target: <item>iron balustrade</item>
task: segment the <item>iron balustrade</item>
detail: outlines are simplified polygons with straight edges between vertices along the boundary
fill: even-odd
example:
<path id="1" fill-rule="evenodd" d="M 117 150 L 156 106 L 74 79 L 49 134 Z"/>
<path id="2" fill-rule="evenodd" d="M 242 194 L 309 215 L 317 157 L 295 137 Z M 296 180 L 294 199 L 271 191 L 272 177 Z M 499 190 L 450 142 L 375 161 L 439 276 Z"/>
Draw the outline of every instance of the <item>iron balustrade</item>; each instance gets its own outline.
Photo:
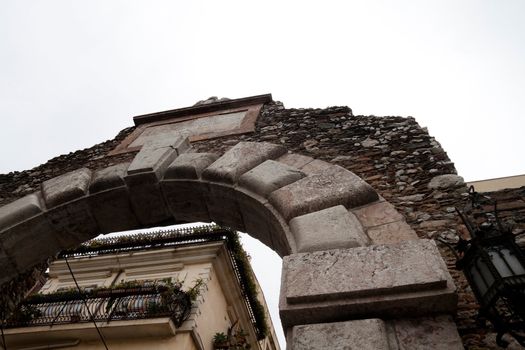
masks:
<path id="1" fill-rule="evenodd" d="M 84 293 L 77 292 L 57 293 L 45 295 L 38 295 L 28 298 L 7 322 L 7 327 L 36 326 L 98 321 L 107 322 L 114 320 L 123 320 L 168 317 L 174 322 L 176 326 L 180 326 L 189 315 L 191 310 L 191 298 L 186 292 L 176 289 L 175 290 L 162 286 L 139 287 L 120 289 L 107 289 Z M 90 313 L 94 317 L 91 320 Z"/>

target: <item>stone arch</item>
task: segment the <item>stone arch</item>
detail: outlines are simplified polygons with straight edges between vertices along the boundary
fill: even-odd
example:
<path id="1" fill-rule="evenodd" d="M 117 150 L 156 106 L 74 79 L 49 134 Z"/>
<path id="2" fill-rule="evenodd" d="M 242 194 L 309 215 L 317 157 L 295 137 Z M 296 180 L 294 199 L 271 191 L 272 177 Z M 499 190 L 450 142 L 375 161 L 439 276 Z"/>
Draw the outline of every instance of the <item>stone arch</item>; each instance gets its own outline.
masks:
<path id="1" fill-rule="evenodd" d="M 0 260 L 4 273 L 4 282 L 61 250 L 78 245 L 97 234 L 165 224 L 177 221 L 213 221 L 247 233 L 263 242 L 284 258 L 280 308 L 283 325 L 293 339 L 296 326 L 361 318 L 410 316 L 454 312 L 456 301 L 454 286 L 434 242 L 418 239 L 399 213 L 363 180 L 344 168 L 305 156 L 288 153 L 283 146 L 262 142 L 240 142 L 221 156 L 209 153 L 192 153 L 187 138 L 156 140 L 145 145 L 131 162 L 93 171 L 83 168 L 46 181 L 41 186 L 41 190 L 0 208 Z M 379 328 L 386 329 L 379 319 Z"/>

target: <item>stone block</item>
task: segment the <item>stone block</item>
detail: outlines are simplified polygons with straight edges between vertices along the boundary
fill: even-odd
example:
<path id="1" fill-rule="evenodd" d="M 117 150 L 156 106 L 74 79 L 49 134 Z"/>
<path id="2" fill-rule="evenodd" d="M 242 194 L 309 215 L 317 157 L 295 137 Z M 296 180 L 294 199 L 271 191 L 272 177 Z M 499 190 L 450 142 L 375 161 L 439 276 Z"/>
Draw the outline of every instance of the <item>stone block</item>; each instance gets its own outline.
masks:
<path id="1" fill-rule="evenodd" d="M 397 211 L 393 205 L 385 201 L 380 202 L 372 203 L 363 207 L 352 210 L 352 211 L 357 217 L 364 227 L 369 227 L 386 224 L 397 221 L 404 220 L 404 217 Z"/>
<path id="2" fill-rule="evenodd" d="M 100 233 L 100 229 L 92 213 L 88 203 L 88 198 L 81 198 L 56 207 L 47 211 L 44 215 L 47 219 L 56 235 L 56 238 L 62 249 L 71 248 L 76 246 L 83 242 L 95 237 Z"/>
<path id="3" fill-rule="evenodd" d="M 294 254 L 284 257 L 280 305 L 281 319 L 284 327 L 308 323 L 337 321 L 346 318 L 358 318 L 417 316 L 433 313 L 455 313 L 457 298 L 453 282 L 434 242 L 427 240 L 417 240 L 395 245 L 382 245 Z"/>
<path id="4" fill-rule="evenodd" d="M 403 219 L 399 221 L 393 222 L 377 226 L 372 227 L 367 230 L 367 233 L 373 244 L 392 244 L 399 243 L 403 241 L 411 240 L 415 240 L 419 239 L 416 233 Z"/>
<path id="5" fill-rule="evenodd" d="M 139 173 L 152 172 L 156 174 L 158 179 L 162 178 L 164 171 L 173 160 L 179 155 L 185 152 L 189 147 L 189 143 L 188 138 L 181 135 L 177 137 L 170 137 L 166 139 L 151 140 L 146 143 L 132 161 L 127 171 L 128 175 L 138 174 Z"/>
<path id="6" fill-rule="evenodd" d="M 291 242 L 291 234 L 286 224 L 275 209 L 270 205 L 265 198 L 255 195 L 251 192 L 248 192 L 241 189 L 237 189 L 236 194 L 238 206 L 240 210 L 245 227 L 246 232 L 266 245 L 271 248 L 282 257 L 295 251 L 293 242 Z"/>
<path id="7" fill-rule="evenodd" d="M 16 267 L 17 271 L 21 273 L 26 271 L 35 265 L 44 261 L 48 258 L 54 255 L 64 248 L 57 240 L 57 233 L 42 214 L 33 217 L 0 233 L 0 239 L 6 254 L 10 260 Z M 7 264 L 6 268 L 10 267 Z"/>
<path id="8" fill-rule="evenodd" d="M 176 220 L 180 222 L 209 222 L 211 221 L 206 204 L 206 195 L 209 190 L 206 183 L 196 180 L 166 180 L 166 179 L 161 182 L 161 188 L 166 202 L 171 213 Z"/>
<path id="9" fill-rule="evenodd" d="M 77 170 L 64 174 L 46 181 L 42 183 L 42 195 L 48 208 L 51 208 L 75 199 L 85 196 L 87 193 L 92 174 L 90 169 L 82 168 Z"/>
<path id="10" fill-rule="evenodd" d="M 272 160 L 267 160 L 244 174 L 239 179 L 239 185 L 260 195 L 266 197 L 272 192 L 280 188 L 296 181 L 306 176 L 304 173 L 297 169 Z"/>
<path id="11" fill-rule="evenodd" d="M 127 171 L 127 176 L 124 178 L 130 193 L 130 199 L 133 210 L 137 217 L 140 224 L 147 226 L 165 224 L 172 221 L 173 219 L 163 197 L 159 184 L 159 180 L 163 178 L 165 170 L 173 161 L 176 157 L 189 149 L 189 142 L 187 137 L 183 135 L 175 137 L 171 135 L 166 135 L 147 141 L 133 160 Z"/>
<path id="12" fill-rule="evenodd" d="M 245 227 L 242 215 L 237 200 L 236 191 L 232 186 L 209 183 L 209 192 L 206 193 L 205 200 L 211 220 L 219 224 L 220 225 L 230 227 L 237 230 L 245 232 Z"/>
<path id="13" fill-rule="evenodd" d="M 390 350 L 388 339 L 386 332 L 385 323 L 379 319 L 367 319 L 342 322 L 302 325 L 293 327 L 290 350 L 323 350 L 327 349 L 334 350 Z"/>
<path id="14" fill-rule="evenodd" d="M 113 189 L 102 191 L 91 195 L 87 198 L 90 209 L 98 225 L 100 233 L 107 233 L 116 232 L 134 229 L 140 226 L 137 218 L 131 207 L 130 197 L 126 187 L 119 187 Z"/>
<path id="15" fill-rule="evenodd" d="M 371 186 L 351 172 L 338 166 L 333 166 L 321 174 L 317 174 L 308 176 L 275 191 L 270 194 L 269 200 L 287 221 L 292 218 L 338 205 L 343 205 L 348 208 L 354 207 L 366 204 L 377 200 L 378 196 Z"/>
<path id="16" fill-rule="evenodd" d="M 292 153 L 287 153 L 276 159 L 277 161 L 297 169 L 300 169 L 306 165 L 314 160 L 312 157 L 310 157 L 298 154 Z"/>
<path id="17" fill-rule="evenodd" d="M 263 142 L 239 142 L 216 161 L 203 171 L 202 177 L 208 180 L 230 184 L 235 184 L 240 176 L 249 170 L 269 159 L 274 159 L 285 153 L 286 149 L 282 146 Z"/>
<path id="18" fill-rule="evenodd" d="M 41 213 L 43 209 L 40 202 L 40 193 L 33 193 L 1 207 L 0 208 L 0 231 L 17 224 L 23 221 Z"/>
<path id="19" fill-rule="evenodd" d="M 184 153 L 175 159 L 168 167 L 164 175 L 164 179 L 199 179 L 203 170 L 219 158 L 219 155 L 212 153 Z"/>
<path id="20" fill-rule="evenodd" d="M 90 195 L 87 199 L 88 204 L 101 233 L 107 233 L 132 229 L 137 228 L 139 223 L 132 209 L 129 195 L 124 178 L 127 174 L 127 169 L 130 163 L 123 163 L 98 170 L 93 174 L 93 178 L 89 189 Z"/>
<path id="21" fill-rule="evenodd" d="M 159 224 L 171 219 L 172 217 L 164 200 L 158 180 L 158 175 L 154 172 L 145 172 L 126 176 L 125 179 L 130 196 L 130 200 L 133 211 L 141 225 L 148 226 Z"/>
<path id="22" fill-rule="evenodd" d="M 89 189 L 89 193 L 96 193 L 107 190 L 120 187 L 125 186 L 124 178 L 127 174 L 127 170 L 130 164 L 131 163 L 121 163 L 106 168 L 100 169 L 94 172 L 92 180 Z"/>
<path id="23" fill-rule="evenodd" d="M 400 319 L 390 321 L 393 325 L 398 345 L 398 350 L 410 350 L 414 349 L 429 350 L 459 350 L 464 349 L 462 342 L 457 330 L 457 326 L 450 316 L 446 315 L 440 315 L 440 316 L 420 318 Z"/>
<path id="24" fill-rule="evenodd" d="M 326 250 L 338 248 L 349 248 L 367 245 L 369 241 L 360 223 L 353 213 L 348 212 L 344 206 L 340 205 L 294 218 L 290 222 L 290 228 L 295 240 L 297 247 L 297 252 L 309 252 L 321 250 Z"/>
<path id="25" fill-rule="evenodd" d="M 445 174 L 443 175 L 439 175 L 431 179 L 428 185 L 428 189 L 442 189 L 458 187 L 465 185 L 464 180 L 462 177 L 455 174 Z"/>

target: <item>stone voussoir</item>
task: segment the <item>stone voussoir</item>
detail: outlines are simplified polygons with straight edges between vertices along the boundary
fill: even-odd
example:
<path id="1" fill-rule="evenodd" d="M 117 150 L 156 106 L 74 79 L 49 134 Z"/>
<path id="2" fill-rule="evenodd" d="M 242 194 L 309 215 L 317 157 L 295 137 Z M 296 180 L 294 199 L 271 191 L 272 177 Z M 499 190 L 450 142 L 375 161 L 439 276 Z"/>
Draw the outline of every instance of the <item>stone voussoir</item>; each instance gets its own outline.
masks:
<path id="1" fill-rule="evenodd" d="M 368 205 L 358 208 L 351 210 L 357 217 L 364 227 L 370 227 L 387 224 L 393 222 L 404 220 L 404 217 L 397 211 L 393 205 L 388 202 L 384 201 L 379 201 L 381 202 L 372 203 Z"/>
<path id="2" fill-rule="evenodd" d="M 290 227 L 297 245 L 297 252 L 308 252 L 341 248 L 350 248 L 367 245 L 369 240 L 364 231 L 362 226 L 354 214 L 350 213 L 344 206 L 340 205 L 290 219 Z"/>
<path id="3" fill-rule="evenodd" d="M 169 210 L 175 219 L 179 221 L 196 222 L 208 222 L 212 221 L 210 217 L 206 203 L 206 196 L 209 191 L 209 187 L 207 183 L 199 180 L 183 179 L 165 179 L 161 183 L 161 189 Z"/>
<path id="4" fill-rule="evenodd" d="M 164 200 L 159 184 L 159 180 L 163 178 L 165 170 L 176 157 L 189 149 L 189 142 L 187 136 L 182 136 L 166 138 L 160 141 L 150 141 L 146 143 L 132 161 L 127 171 L 127 175 L 124 179 L 129 190 L 132 208 L 137 217 L 139 222 L 143 225 L 154 225 L 170 220 L 172 216 Z"/>
<path id="5" fill-rule="evenodd" d="M 76 170 L 59 176 L 43 182 L 41 186 L 43 198 L 48 208 L 52 208 L 84 196 L 87 194 L 92 175 L 91 169 L 81 168 Z"/>
<path id="6" fill-rule="evenodd" d="M 184 153 L 177 157 L 168 167 L 163 178 L 168 180 L 173 179 L 199 179 L 203 170 L 218 159 L 220 155 L 213 153 Z"/>
<path id="7" fill-rule="evenodd" d="M 221 183 L 232 184 L 236 183 L 241 175 L 268 159 L 274 159 L 284 154 L 287 150 L 282 146 L 264 142 L 239 142 L 202 172 L 203 179 Z"/>
<path id="8" fill-rule="evenodd" d="M 129 167 L 130 163 L 121 163 L 105 168 L 96 170 L 93 174 L 93 177 L 89 189 L 90 194 L 96 193 L 116 188 L 122 187 L 126 185 L 124 178 L 126 176 L 128 167 Z"/>
<path id="9" fill-rule="evenodd" d="M 99 227 L 101 233 L 107 233 L 132 229 L 138 227 L 139 223 L 137 218 L 131 207 L 130 196 L 124 178 L 126 176 L 129 163 L 121 163 L 106 168 L 97 170 L 94 174 L 89 190 L 91 195 L 88 198 L 88 203 L 92 213 Z"/>
<path id="10" fill-rule="evenodd" d="M 371 186 L 353 173 L 339 166 L 334 165 L 322 172 L 324 173 L 310 175 L 277 190 L 271 193 L 269 197 L 270 203 L 275 206 L 284 218 L 288 220 L 292 218 L 338 205 L 343 205 L 348 208 L 360 206 L 378 200 L 378 195 Z"/>
<path id="11" fill-rule="evenodd" d="M 179 155 L 188 150 L 190 146 L 188 138 L 182 135 L 180 136 L 167 139 L 162 142 L 156 141 L 150 141 L 144 144 L 139 152 L 135 157 L 128 168 L 127 173 L 129 175 L 151 172 L 155 173 L 158 179 L 162 178 L 165 170 L 172 161 Z"/>
<path id="12" fill-rule="evenodd" d="M 306 176 L 306 174 L 295 168 L 273 160 L 267 160 L 245 173 L 240 177 L 238 182 L 239 186 L 243 187 L 256 193 L 266 198 L 271 192 L 296 181 Z"/>
<path id="13" fill-rule="evenodd" d="M 0 232 L 6 229 L 32 217 L 39 214 L 43 211 L 42 205 L 39 197 L 41 193 L 37 192 L 26 196 L 8 204 L 0 207 Z"/>

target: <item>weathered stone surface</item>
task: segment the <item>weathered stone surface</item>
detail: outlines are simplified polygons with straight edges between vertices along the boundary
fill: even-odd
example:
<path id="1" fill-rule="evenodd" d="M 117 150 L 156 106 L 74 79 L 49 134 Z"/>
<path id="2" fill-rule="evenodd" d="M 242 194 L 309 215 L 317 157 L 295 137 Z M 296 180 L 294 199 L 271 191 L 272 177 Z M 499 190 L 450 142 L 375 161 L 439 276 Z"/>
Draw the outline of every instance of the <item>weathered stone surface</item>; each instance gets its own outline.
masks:
<path id="1" fill-rule="evenodd" d="M 280 188 L 296 181 L 306 176 L 303 172 L 297 169 L 272 160 L 267 160 L 244 174 L 239 179 L 239 185 L 260 195 L 266 197 L 272 192 Z"/>
<path id="2" fill-rule="evenodd" d="M 379 319 L 367 319 L 342 322 L 302 325 L 293 327 L 291 345 L 291 350 L 319 350 L 323 349 L 338 350 L 390 350 L 384 322 Z"/>
<path id="3" fill-rule="evenodd" d="M 139 227 L 139 223 L 132 209 L 129 194 L 127 188 L 123 186 L 121 187 L 103 191 L 93 194 L 88 197 L 88 203 L 92 214 L 99 227 L 100 233 L 108 233 L 134 229 Z"/>
<path id="4" fill-rule="evenodd" d="M 235 195 L 245 228 L 246 232 L 271 248 L 281 257 L 296 251 L 292 236 L 287 224 L 278 213 L 268 202 L 265 198 L 252 194 L 254 193 L 237 188 Z"/>
<path id="5" fill-rule="evenodd" d="M 127 174 L 127 170 L 130 164 L 131 163 L 121 163 L 106 168 L 100 169 L 94 172 L 93 176 L 89 190 L 90 193 L 95 193 L 114 188 L 125 186 L 124 178 Z"/>
<path id="6" fill-rule="evenodd" d="M 171 213 L 177 221 L 186 222 L 209 222 L 211 221 L 206 204 L 206 196 L 209 191 L 208 185 L 206 183 L 196 180 L 163 180 L 161 183 L 161 188 L 165 199 Z"/>
<path id="7" fill-rule="evenodd" d="M 383 225 L 389 223 L 402 220 L 404 219 L 402 215 L 389 203 L 385 201 L 380 201 L 382 202 L 373 203 L 363 207 L 356 209 L 352 210 L 362 224 L 366 227 L 370 227 L 379 225 Z"/>
<path id="8" fill-rule="evenodd" d="M 280 302 L 280 314 L 284 327 L 313 322 L 328 322 L 353 317 L 400 317 L 408 315 L 412 317 L 436 312 L 451 313 L 455 311 L 457 300 L 453 283 L 434 241 L 418 240 L 395 245 L 383 245 L 294 254 L 283 258 L 283 272 Z"/>
<path id="9" fill-rule="evenodd" d="M 354 214 L 350 213 L 344 206 L 340 205 L 294 218 L 290 222 L 290 228 L 294 236 L 298 252 L 309 252 L 321 250 L 326 250 L 338 248 L 349 248 L 366 245 L 369 241 L 361 225 Z"/>
<path id="10" fill-rule="evenodd" d="M 439 316 L 422 318 L 403 319 L 391 321 L 394 327 L 396 337 L 398 342 L 399 350 L 410 350 L 414 349 L 429 350 L 459 350 L 464 349 L 462 342 L 457 330 L 456 325 L 450 316 L 444 315 Z"/>
<path id="11" fill-rule="evenodd" d="M 186 136 L 180 135 L 179 136 L 167 139 L 151 140 L 146 143 L 132 161 L 127 171 L 129 176 L 130 175 L 147 172 L 154 172 L 160 180 L 164 171 L 171 162 L 179 155 L 185 152 L 189 147 L 189 142 Z"/>
<path id="12" fill-rule="evenodd" d="M 459 187 L 465 185 L 464 180 L 462 177 L 455 174 L 447 174 L 443 175 L 440 175 L 432 178 L 428 185 L 428 189 L 444 189 L 454 187 Z"/>
<path id="13" fill-rule="evenodd" d="M 147 226 L 158 224 L 170 219 L 171 215 L 164 200 L 158 180 L 158 175 L 154 172 L 145 172 L 126 176 L 125 179 L 129 193 L 133 211 L 136 215 L 140 223 Z"/>
<path id="14" fill-rule="evenodd" d="M 175 159 L 168 167 L 164 175 L 164 179 L 196 179 L 200 178 L 202 171 L 220 157 L 216 154 L 212 153 L 184 153 Z"/>
<path id="15" fill-rule="evenodd" d="M 235 183 L 241 175 L 268 159 L 274 159 L 285 153 L 286 149 L 281 146 L 263 142 L 258 143 L 248 142 L 240 142 L 229 150 L 220 158 L 203 171 L 202 175 L 204 179 L 231 184 Z"/>
<path id="16" fill-rule="evenodd" d="M 419 239 L 416 233 L 403 219 L 399 221 L 393 222 L 377 226 L 372 227 L 367 229 L 367 233 L 370 238 L 374 244 L 392 244 L 399 243 L 403 241 L 411 240 L 415 240 Z"/>
<path id="17" fill-rule="evenodd" d="M 153 225 L 167 222 L 173 220 L 164 200 L 158 181 L 163 178 L 165 170 L 174 159 L 179 155 L 188 150 L 189 146 L 189 142 L 187 137 L 183 135 L 175 137 L 170 136 L 168 137 L 151 140 L 144 145 L 134 159 L 128 169 L 125 181 L 129 189 L 131 203 L 134 212 L 142 225 Z"/>
<path id="18" fill-rule="evenodd" d="M 0 233 L 1 241 L 6 253 L 15 265 L 18 272 L 22 272 L 54 255 L 63 248 L 56 238 L 57 235 L 53 228 L 44 217 L 43 215 L 37 215 Z M 2 265 L 2 269 L 9 267 L 11 265 Z"/>
<path id="19" fill-rule="evenodd" d="M 379 195 L 365 182 L 357 176 L 349 171 L 338 166 L 333 166 L 321 174 L 317 174 L 308 176 L 277 190 L 270 194 L 269 200 L 283 216 L 287 220 L 307 213 L 321 210 L 330 207 L 338 205 L 343 205 L 350 208 L 366 204 L 377 200 Z"/>
<path id="20" fill-rule="evenodd" d="M 39 193 L 34 193 L 17 200 L 4 206 L 0 207 L 0 232 L 5 229 L 32 217 L 42 212 L 42 208 L 39 197 Z"/>
<path id="21" fill-rule="evenodd" d="M 220 225 L 230 227 L 240 231 L 245 231 L 245 226 L 237 199 L 236 190 L 232 187 L 227 185 L 209 184 L 209 190 L 206 194 L 206 205 L 211 219 Z"/>
<path id="22" fill-rule="evenodd" d="M 48 208 L 51 208 L 56 206 L 81 197 L 87 194 L 88 189 L 92 174 L 90 169 L 82 168 L 51 179 L 42 183 L 42 194 L 45 202 Z"/>
<path id="23" fill-rule="evenodd" d="M 432 241 L 420 240 L 397 245 L 386 245 L 362 247 L 351 249 L 340 249 L 292 255 L 284 258 L 287 281 L 292 282 L 287 285 L 286 296 L 288 302 L 296 302 L 316 300 L 329 298 L 334 299 L 363 295 L 370 293 L 379 294 L 413 291 L 446 287 L 448 273 L 442 269 L 437 248 Z"/>
<path id="24" fill-rule="evenodd" d="M 56 238 L 62 249 L 74 247 L 79 244 L 94 237 L 100 233 L 100 230 L 88 204 L 88 198 L 81 198 L 56 207 L 45 212 L 44 215 L 47 219 L 56 235 Z"/>
<path id="25" fill-rule="evenodd" d="M 276 159 L 277 161 L 287 165 L 295 168 L 300 169 L 315 159 L 311 157 L 293 153 L 287 153 Z"/>

